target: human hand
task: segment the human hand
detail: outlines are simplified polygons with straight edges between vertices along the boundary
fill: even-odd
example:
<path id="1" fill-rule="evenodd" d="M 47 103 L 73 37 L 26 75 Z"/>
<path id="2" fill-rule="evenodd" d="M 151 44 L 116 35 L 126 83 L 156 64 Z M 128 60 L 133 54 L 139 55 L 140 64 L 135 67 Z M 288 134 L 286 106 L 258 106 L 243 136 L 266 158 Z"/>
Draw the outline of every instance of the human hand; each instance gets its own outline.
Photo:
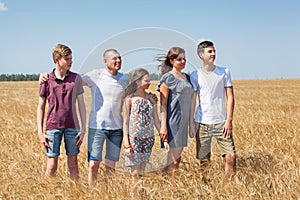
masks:
<path id="1" fill-rule="evenodd" d="M 158 100 L 158 98 L 156 94 L 150 92 L 149 94 L 150 94 L 153 104 L 157 104 Z"/>
<path id="2" fill-rule="evenodd" d="M 159 135 L 162 141 L 164 141 L 168 139 L 168 134 L 167 129 L 163 128 L 161 128 L 160 131 Z"/>
<path id="3" fill-rule="evenodd" d="M 45 149 L 46 151 L 49 147 L 50 149 L 50 146 L 48 142 L 51 141 L 52 141 L 52 139 L 44 134 L 45 133 L 42 132 L 38 133 L 38 136 L 40 140 L 41 144 Z"/>
<path id="4" fill-rule="evenodd" d="M 131 157 L 132 151 L 132 147 L 130 146 L 126 147 L 124 147 L 124 152 L 125 156 L 130 157 Z"/>
<path id="5" fill-rule="evenodd" d="M 76 136 L 75 139 L 76 137 L 77 141 L 76 145 L 78 148 L 82 145 L 85 133 L 84 131 L 80 131 Z"/>
<path id="6" fill-rule="evenodd" d="M 50 76 L 46 73 L 41 73 L 39 77 L 39 84 L 41 84 L 48 80 L 48 76 Z"/>
<path id="7" fill-rule="evenodd" d="M 223 129 L 223 134 L 224 138 L 231 138 L 232 134 L 232 122 L 230 121 L 226 121 Z"/>

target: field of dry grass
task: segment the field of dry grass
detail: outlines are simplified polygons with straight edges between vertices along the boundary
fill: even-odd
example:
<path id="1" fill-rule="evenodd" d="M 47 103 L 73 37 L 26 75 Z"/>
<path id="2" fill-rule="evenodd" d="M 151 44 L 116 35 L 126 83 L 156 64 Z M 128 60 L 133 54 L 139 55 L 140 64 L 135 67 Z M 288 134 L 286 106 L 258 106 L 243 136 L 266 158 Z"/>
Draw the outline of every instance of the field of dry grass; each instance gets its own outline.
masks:
<path id="1" fill-rule="evenodd" d="M 214 145 L 212 159 L 212 165 L 209 174 L 211 181 L 209 185 L 202 185 L 198 162 L 195 158 L 195 141 L 190 139 L 188 148 L 184 151 L 179 173 L 177 180 L 173 184 L 167 177 L 163 176 L 160 170 L 163 164 L 165 153 L 158 148 L 158 141 L 155 145 L 151 163 L 147 168 L 148 172 L 140 179 L 136 186 L 144 189 L 144 199 L 300 199 L 300 159 L 299 155 L 300 149 L 300 79 L 280 79 L 276 80 L 256 80 L 234 81 L 236 103 L 234 118 L 234 134 L 237 151 L 237 173 L 234 179 L 230 182 L 223 178 L 224 163 L 218 154 L 218 149 Z M 123 165 L 123 158 L 119 161 L 117 173 L 104 184 L 103 177 L 103 164 L 99 172 L 97 185 L 92 189 L 88 187 L 87 178 L 88 167 L 87 156 L 87 146 L 86 137 L 79 156 L 80 181 L 76 182 L 69 180 L 65 153 L 63 149 L 59 161 L 59 166 L 56 178 L 46 178 L 44 174 L 46 166 L 46 157 L 37 137 L 36 112 L 38 97 L 38 82 L 0 82 L 0 199 L 89 199 L 93 198 L 102 199 L 130 199 L 131 178 Z M 85 97 L 88 111 L 90 104 L 90 94 L 87 87 Z"/>

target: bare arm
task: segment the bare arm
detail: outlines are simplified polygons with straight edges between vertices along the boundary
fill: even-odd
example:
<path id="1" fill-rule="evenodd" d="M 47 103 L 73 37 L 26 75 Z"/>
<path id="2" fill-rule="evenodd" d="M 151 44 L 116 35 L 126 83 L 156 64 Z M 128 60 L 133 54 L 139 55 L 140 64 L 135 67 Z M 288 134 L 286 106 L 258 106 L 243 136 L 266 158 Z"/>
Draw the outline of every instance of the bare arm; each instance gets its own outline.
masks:
<path id="1" fill-rule="evenodd" d="M 85 105 L 84 98 L 83 94 L 81 94 L 77 96 L 77 99 L 79 111 L 81 122 L 81 129 L 77 136 L 75 137 L 78 138 L 77 144 L 75 144 L 79 147 L 82 144 L 86 130 L 86 109 Z"/>
<path id="2" fill-rule="evenodd" d="M 196 133 L 195 132 L 195 127 L 194 118 L 195 112 L 196 100 L 197 92 L 194 92 L 192 95 L 191 99 L 190 108 L 189 126 L 189 134 L 191 138 L 195 137 Z"/>
<path id="3" fill-rule="evenodd" d="M 152 115 L 154 122 L 154 124 L 158 132 L 160 131 L 160 122 L 157 111 L 157 105 L 158 99 L 156 95 L 156 94 L 150 92 L 149 94 L 148 92 L 148 96 L 152 99 L 151 100 L 153 107 L 153 111 Z"/>
<path id="4" fill-rule="evenodd" d="M 39 97 L 39 100 L 37 110 L 37 118 L 38 132 L 38 136 L 43 147 L 46 149 L 50 147 L 48 144 L 47 140 L 51 139 L 44 135 L 45 134 L 43 130 L 44 120 L 45 109 L 46 103 L 46 98 L 44 97 Z"/>
<path id="5" fill-rule="evenodd" d="M 129 123 L 130 115 L 131 99 L 128 97 L 126 97 L 123 104 L 123 141 L 125 150 L 125 154 L 126 156 L 130 156 L 131 150 L 131 146 L 129 140 Z"/>
<path id="6" fill-rule="evenodd" d="M 227 107 L 226 121 L 225 123 L 223 133 L 224 131 L 224 137 L 229 138 L 231 137 L 232 133 L 232 123 L 233 119 L 234 105 L 235 103 L 234 98 L 233 87 L 227 87 L 225 88 L 227 99 L 227 104 L 226 109 Z"/>
<path id="7" fill-rule="evenodd" d="M 154 104 L 153 105 L 153 114 L 154 124 L 158 132 L 160 132 L 161 126 L 160 121 L 158 116 L 157 107 L 157 103 L 156 103 Z"/>
<path id="8" fill-rule="evenodd" d="M 161 105 L 160 109 L 161 117 L 161 121 L 160 136 L 163 141 L 167 140 L 168 136 L 167 125 L 167 105 L 169 92 L 169 88 L 163 83 L 160 87 L 160 103 Z"/>

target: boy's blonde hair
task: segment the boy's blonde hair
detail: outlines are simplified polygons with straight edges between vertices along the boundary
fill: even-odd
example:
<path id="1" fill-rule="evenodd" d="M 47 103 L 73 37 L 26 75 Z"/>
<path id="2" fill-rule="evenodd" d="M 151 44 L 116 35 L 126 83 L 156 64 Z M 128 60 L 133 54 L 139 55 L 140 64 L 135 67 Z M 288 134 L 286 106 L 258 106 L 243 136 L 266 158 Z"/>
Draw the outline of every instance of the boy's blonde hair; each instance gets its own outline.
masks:
<path id="1" fill-rule="evenodd" d="M 54 63 L 55 63 L 55 60 L 69 55 L 73 52 L 71 50 L 68 46 L 61 44 L 57 44 L 52 50 L 52 55 Z"/>

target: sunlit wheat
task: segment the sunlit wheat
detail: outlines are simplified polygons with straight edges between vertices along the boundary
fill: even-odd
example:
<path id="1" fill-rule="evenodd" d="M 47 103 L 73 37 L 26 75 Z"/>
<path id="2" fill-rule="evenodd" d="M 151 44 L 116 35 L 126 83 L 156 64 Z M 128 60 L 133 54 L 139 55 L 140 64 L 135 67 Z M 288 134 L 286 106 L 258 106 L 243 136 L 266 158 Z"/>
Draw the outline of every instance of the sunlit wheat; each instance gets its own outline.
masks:
<path id="1" fill-rule="evenodd" d="M 130 175 L 124 166 L 123 156 L 118 164 L 116 174 L 105 182 L 103 178 L 103 164 L 101 164 L 95 188 L 89 188 L 87 181 L 88 166 L 87 157 L 87 136 L 81 150 L 79 161 L 80 179 L 77 183 L 69 179 L 65 152 L 63 148 L 59 161 L 59 167 L 55 178 L 48 178 L 44 176 L 46 165 L 46 157 L 37 137 L 36 112 L 38 97 L 38 82 L 0 82 L 0 188 L 0 199 L 131 199 L 131 189 L 135 187 L 144 192 L 137 198 L 144 199 L 300 199 L 300 159 L 299 155 L 300 149 L 300 79 L 279 79 L 277 80 L 268 80 L 234 81 L 236 103 L 234 117 L 234 134 L 237 151 L 237 172 L 232 181 L 225 180 L 223 171 L 224 161 L 219 155 L 217 146 L 213 145 L 212 163 L 209 173 L 210 183 L 206 185 L 202 184 L 198 161 L 195 157 L 195 140 L 189 140 L 189 146 L 184 152 L 177 178 L 174 182 L 160 171 L 164 164 L 164 152 L 159 149 L 159 143 L 157 138 L 151 160 L 147 171 L 134 186 L 132 183 Z M 89 90 L 85 87 L 85 96 L 88 113 L 90 106 L 91 98 Z M 154 81 L 150 91 L 156 92 L 157 83 Z"/>

